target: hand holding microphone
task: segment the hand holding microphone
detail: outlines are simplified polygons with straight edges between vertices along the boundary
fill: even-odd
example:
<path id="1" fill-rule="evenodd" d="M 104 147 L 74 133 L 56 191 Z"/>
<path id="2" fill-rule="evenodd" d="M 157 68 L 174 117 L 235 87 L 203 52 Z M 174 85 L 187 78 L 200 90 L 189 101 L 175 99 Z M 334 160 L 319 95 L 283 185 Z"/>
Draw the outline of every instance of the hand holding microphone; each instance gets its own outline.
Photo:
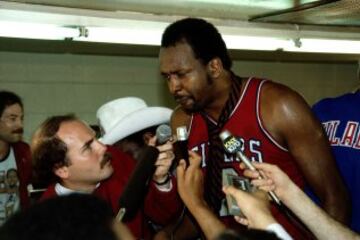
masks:
<path id="1" fill-rule="evenodd" d="M 173 149 L 175 154 L 175 158 L 176 166 L 180 160 L 184 159 L 187 165 L 188 166 L 189 166 L 188 143 L 188 135 L 186 126 L 178 126 L 176 130 L 175 142 L 173 144 Z M 173 138 L 172 132 L 170 126 L 165 124 L 162 124 L 157 128 L 156 133 L 157 143 L 161 145 Z"/>
<path id="2" fill-rule="evenodd" d="M 159 178 L 168 177 L 168 173 L 171 163 L 166 163 L 172 157 L 166 156 L 168 151 L 172 153 L 172 147 L 171 143 L 167 143 L 171 138 L 171 128 L 167 125 L 163 124 L 158 127 L 156 131 L 157 144 L 162 146 L 145 146 L 140 153 L 138 162 L 119 200 L 120 209 L 116 217 L 120 221 L 127 222 L 132 220 L 136 215 L 142 205 L 145 198 L 150 180 L 160 181 Z"/>
<path id="3" fill-rule="evenodd" d="M 248 169 L 241 163 L 239 168 L 244 169 L 244 176 L 249 177 L 247 178 L 253 179 L 252 183 L 260 189 L 267 192 L 270 191 L 274 191 L 283 203 L 287 204 L 287 201 L 291 201 L 294 196 L 288 197 L 293 193 L 295 188 L 298 188 L 294 182 L 289 178 L 287 174 L 280 169 L 277 165 L 266 163 L 259 163 L 255 162 L 252 164 L 256 167 L 257 171 L 255 172 Z M 266 175 L 267 179 L 259 179 L 259 174 L 260 172 Z"/>
<path id="4" fill-rule="evenodd" d="M 174 159 L 173 142 L 173 138 L 171 129 L 169 125 L 165 124 L 162 124 L 156 128 L 156 146 L 160 153 L 158 158 L 155 164 L 157 168 L 153 177 L 153 180 L 160 185 L 164 185 L 168 182 L 169 178 L 169 171 L 173 163 Z"/>
<path id="5" fill-rule="evenodd" d="M 190 211 L 194 211 L 196 208 L 203 207 L 205 202 L 204 198 L 204 178 L 203 173 L 201 169 L 201 156 L 194 152 L 190 152 L 189 159 L 190 165 L 186 165 L 185 162 L 181 161 L 176 168 L 178 192 L 181 198 L 186 206 Z"/>
<path id="6" fill-rule="evenodd" d="M 225 150 L 229 153 L 234 154 L 244 163 L 247 168 L 253 171 L 257 171 L 257 170 L 246 156 L 240 149 L 241 145 L 240 141 L 237 140 L 229 131 L 225 130 L 220 133 L 220 139 L 222 140 Z M 269 191 L 268 193 L 271 198 L 279 205 L 281 205 L 281 203 L 279 199 L 273 191 Z M 262 179 L 267 178 L 261 174 L 261 172 L 259 172 L 259 179 Z"/>

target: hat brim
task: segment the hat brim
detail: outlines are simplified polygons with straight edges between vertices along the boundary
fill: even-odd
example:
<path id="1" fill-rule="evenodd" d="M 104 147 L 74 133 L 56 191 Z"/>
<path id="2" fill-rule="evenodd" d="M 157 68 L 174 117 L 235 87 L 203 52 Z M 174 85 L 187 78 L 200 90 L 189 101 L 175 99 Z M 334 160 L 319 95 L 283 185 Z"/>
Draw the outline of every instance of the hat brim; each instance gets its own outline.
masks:
<path id="1" fill-rule="evenodd" d="M 134 112 L 130 114 L 115 124 L 113 128 L 108 131 L 108 132 L 99 140 L 105 144 L 111 145 L 133 134 L 149 127 L 158 125 L 169 122 L 172 113 L 172 109 L 161 107 L 149 107 Z"/>

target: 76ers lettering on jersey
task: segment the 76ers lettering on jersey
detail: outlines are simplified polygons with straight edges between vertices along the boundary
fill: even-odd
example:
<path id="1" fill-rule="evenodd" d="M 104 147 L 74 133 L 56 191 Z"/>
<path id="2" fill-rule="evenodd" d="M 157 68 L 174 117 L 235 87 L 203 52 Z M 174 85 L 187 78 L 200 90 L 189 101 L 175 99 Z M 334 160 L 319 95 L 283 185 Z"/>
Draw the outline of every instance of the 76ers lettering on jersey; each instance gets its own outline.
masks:
<path id="1" fill-rule="evenodd" d="M 258 140 L 254 140 L 252 139 L 246 143 L 244 138 L 237 136 L 237 139 L 242 143 L 241 147 L 241 151 L 245 153 L 245 147 L 248 147 L 249 150 L 246 152 L 250 152 L 251 154 L 246 156 L 248 156 L 250 160 L 259 162 L 263 162 L 262 152 L 260 150 L 261 142 Z M 200 154 L 202 157 L 202 167 L 206 167 L 206 151 L 207 147 L 206 146 L 210 144 L 208 142 L 206 143 L 202 143 L 198 146 L 193 147 L 191 150 L 196 152 Z M 228 156 L 230 155 L 225 153 L 224 152 L 224 157 L 223 159 L 224 163 L 231 163 L 235 162 L 239 163 L 242 161 L 239 159 L 235 158 L 235 155 Z"/>
<path id="2" fill-rule="evenodd" d="M 228 130 L 243 143 L 242 146 L 244 153 L 251 161 L 266 162 L 278 165 L 284 171 L 289 175 L 292 180 L 302 188 L 304 183 L 303 178 L 293 158 L 290 154 L 287 149 L 277 143 L 266 130 L 263 126 L 262 120 L 259 113 L 260 99 L 259 101 L 261 87 L 267 81 L 253 78 L 247 81 L 241 96 L 225 125 L 222 130 Z M 208 161 L 221 161 L 221 167 L 223 170 L 230 171 L 238 175 L 242 175 L 242 171 L 238 168 L 240 160 L 235 158 L 235 156 L 225 155 L 223 159 L 207 159 L 208 147 L 208 132 L 206 122 L 200 114 L 196 113 L 192 116 L 189 131 L 189 149 L 194 150 L 202 155 L 202 166 L 206 175 L 206 168 Z M 296 236 L 292 228 L 283 215 L 278 212 L 274 212 L 275 216 L 284 226 L 289 232 Z M 224 215 L 221 211 L 218 215 Z M 224 222 L 229 225 L 225 220 Z M 209 120 L 217 123 L 213 120 Z"/>
<path id="3" fill-rule="evenodd" d="M 360 233 L 360 193 L 359 189 L 360 185 L 360 114 L 360 92 L 346 94 L 336 98 L 328 98 L 322 100 L 313 106 L 313 110 L 321 122 L 327 135 L 340 172 L 345 181 L 347 187 L 350 193 L 352 203 L 351 226 L 352 230 Z"/>

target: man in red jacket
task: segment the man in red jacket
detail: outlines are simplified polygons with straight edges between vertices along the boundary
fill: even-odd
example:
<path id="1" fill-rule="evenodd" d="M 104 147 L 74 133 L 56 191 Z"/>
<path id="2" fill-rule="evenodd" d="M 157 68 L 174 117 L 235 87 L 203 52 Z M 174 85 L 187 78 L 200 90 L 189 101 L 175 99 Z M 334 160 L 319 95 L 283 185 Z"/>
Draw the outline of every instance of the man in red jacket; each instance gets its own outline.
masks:
<path id="1" fill-rule="evenodd" d="M 120 151 L 104 145 L 95 138 L 95 133 L 89 126 L 79 119 L 72 115 L 50 117 L 39 127 L 34 136 L 32 142 L 32 149 L 35 172 L 42 182 L 51 183 L 41 199 L 46 199 L 52 197 L 77 192 L 88 193 L 92 193 L 106 200 L 111 206 L 115 215 L 119 209 L 119 198 L 134 168 L 134 162 L 132 158 Z M 146 196 L 143 212 L 138 212 L 135 218 L 127 224 L 130 229 L 136 238 L 148 238 L 151 236 L 149 228 L 143 221 L 143 214 L 149 217 L 152 221 L 160 224 L 164 224 L 177 215 L 180 208 L 180 201 L 177 195 L 175 182 L 166 183 L 168 188 L 164 189 L 163 186 L 168 178 L 168 170 L 172 162 L 171 154 L 167 154 L 161 153 L 155 164 L 160 171 L 156 171 L 149 185 L 149 190 Z M 171 152 L 171 148 L 166 150 Z"/>
<path id="2" fill-rule="evenodd" d="M 23 132 L 23 105 L 19 96 L 11 92 L 5 91 L 0 91 L 0 226 L 14 212 L 22 208 L 28 207 L 29 201 L 27 187 L 31 179 L 31 159 L 30 148 L 26 143 L 21 141 Z"/>

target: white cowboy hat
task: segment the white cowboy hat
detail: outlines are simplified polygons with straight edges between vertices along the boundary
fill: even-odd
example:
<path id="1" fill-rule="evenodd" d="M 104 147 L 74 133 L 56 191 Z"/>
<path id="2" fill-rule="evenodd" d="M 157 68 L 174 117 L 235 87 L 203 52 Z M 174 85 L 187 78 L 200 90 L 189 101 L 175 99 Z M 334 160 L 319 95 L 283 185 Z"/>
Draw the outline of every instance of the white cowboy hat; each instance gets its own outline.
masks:
<path id="1" fill-rule="evenodd" d="M 99 140 L 105 144 L 111 145 L 124 138 L 130 135 L 152 126 L 154 126 L 169 122 L 172 111 L 171 109 L 164 107 L 148 107 L 144 100 L 136 97 L 127 97 L 109 101 L 111 102 L 106 103 L 99 108 L 96 115 L 100 126 L 103 130 L 105 135 Z"/>

